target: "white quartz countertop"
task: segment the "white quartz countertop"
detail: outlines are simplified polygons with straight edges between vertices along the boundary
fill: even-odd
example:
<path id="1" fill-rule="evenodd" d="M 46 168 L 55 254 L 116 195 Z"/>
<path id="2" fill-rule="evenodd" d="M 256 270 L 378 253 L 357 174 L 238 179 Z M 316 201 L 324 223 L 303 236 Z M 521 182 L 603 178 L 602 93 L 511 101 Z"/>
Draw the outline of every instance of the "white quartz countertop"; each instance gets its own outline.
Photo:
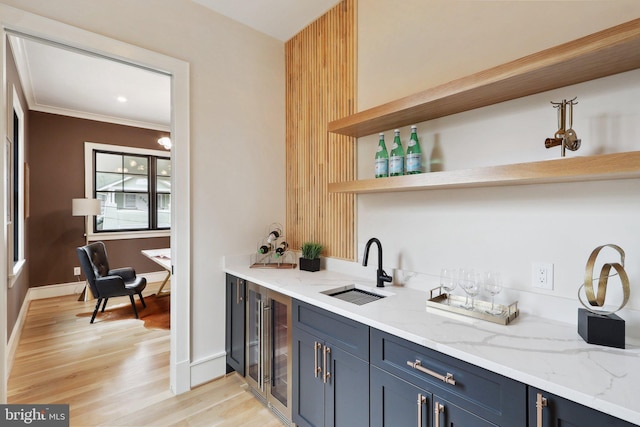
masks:
<path id="1" fill-rule="evenodd" d="M 640 347 L 627 342 L 627 349 L 618 349 L 588 344 L 578 335 L 576 326 L 530 315 L 522 310 L 519 317 L 506 326 L 447 313 L 439 314 L 426 311 L 427 293 L 417 290 L 387 285 L 383 290 L 394 295 L 360 306 L 325 295 L 320 292 L 355 283 L 375 289 L 375 281 L 326 270 L 312 273 L 295 269 L 256 269 L 237 261 L 227 261 L 226 272 L 284 294 L 440 352 L 614 416 L 640 425 L 640 400 L 637 395 L 640 388 Z"/>

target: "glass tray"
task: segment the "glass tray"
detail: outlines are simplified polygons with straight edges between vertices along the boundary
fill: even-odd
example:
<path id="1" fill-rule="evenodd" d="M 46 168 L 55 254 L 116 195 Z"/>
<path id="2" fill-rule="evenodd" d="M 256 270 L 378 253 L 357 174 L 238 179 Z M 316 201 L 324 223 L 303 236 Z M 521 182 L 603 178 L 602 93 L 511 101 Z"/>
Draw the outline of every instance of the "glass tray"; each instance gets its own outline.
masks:
<path id="1" fill-rule="evenodd" d="M 491 314 L 487 312 L 491 309 L 491 303 L 486 301 L 479 300 L 476 298 L 473 310 L 467 309 L 463 307 L 466 301 L 466 296 L 450 295 L 451 302 L 450 306 L 447 301 L 448 295 L 442 291 L 441 286 L 430 290 L 430 299 L 426 301 L 427 311 L 436 310 L 440 310 L 465 316 L 483 320 L 499 324 L 506 325 L 515 319 L 519 314 L 519 310 L 517 306 L 517 301 L 508 305 L 495 304 L 494 307 L 500 310 L 500 314 Z"/>

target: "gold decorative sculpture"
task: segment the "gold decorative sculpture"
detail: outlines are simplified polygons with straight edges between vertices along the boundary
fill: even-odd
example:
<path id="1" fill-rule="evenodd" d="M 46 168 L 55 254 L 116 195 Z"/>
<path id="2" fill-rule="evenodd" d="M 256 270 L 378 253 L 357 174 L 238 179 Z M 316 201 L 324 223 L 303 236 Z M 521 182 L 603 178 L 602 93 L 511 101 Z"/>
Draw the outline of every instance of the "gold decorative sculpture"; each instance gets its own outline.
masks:
<path id="1" fill-rule="evenodd" d="M 625 254 L 622 248 L 613 244 L 607 244 L 598 247 L 593 250 L 586 265 L 584 282 L 578 290 L 578 298 L 583 308 L 578 309 L 578 331 L 584 340 L 588 343 L 620 348 L 625 348 L 625 321 L 614 314 L 623 308 L 628 302 L 630 295 L 630 286 L 628 276 L 624 268 Z M 618 308 L 614 310 L 597 309 L 593 307 L 604 307 L 608 282 L 608 278 L 619 275 L 622 288 L 622 300 Z M 603 248 L 613 248 L 620 256 L 620 262 L 611 262 L 602 264 L 599 277 L 594 279 L 593 274 L 598 256 Z M 588 304 L 583 300 L 582 293 L 583 288 Z M 594 290 L 594 284 L 597 280 L 597 288 Z M 612 268 L 616 272 L 610 275 Z"/>

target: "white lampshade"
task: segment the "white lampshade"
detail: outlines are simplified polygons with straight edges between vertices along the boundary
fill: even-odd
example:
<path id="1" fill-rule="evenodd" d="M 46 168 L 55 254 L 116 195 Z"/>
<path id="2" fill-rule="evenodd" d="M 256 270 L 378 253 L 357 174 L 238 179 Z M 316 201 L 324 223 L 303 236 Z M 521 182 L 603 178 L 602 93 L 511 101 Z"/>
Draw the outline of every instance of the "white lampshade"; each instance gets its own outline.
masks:
<path id="1" fill-rule="evenodd" d="M 78 198 L 80 199 L 72 199 L 72 216 L 90 216 L 99 215 L 101 211 L 101 203 L 99 199 Z"/>

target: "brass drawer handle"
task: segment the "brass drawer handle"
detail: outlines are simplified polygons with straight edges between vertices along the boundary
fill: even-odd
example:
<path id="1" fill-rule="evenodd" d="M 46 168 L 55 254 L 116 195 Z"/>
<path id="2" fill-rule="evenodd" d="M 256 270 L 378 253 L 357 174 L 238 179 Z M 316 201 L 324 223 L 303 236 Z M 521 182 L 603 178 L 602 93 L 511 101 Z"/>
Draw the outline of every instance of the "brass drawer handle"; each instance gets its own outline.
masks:
<path id="1" fill-rule="evenodd" d="M 439 402 L 435 402 L 434 407 L 434 413 L 435 423 L 434 421 L 435 427 L 440 427 L 440 414 L 444 412 L 446 410 L 445 409 L 444 405 L 440 404 Z"/>
<path id="2" fill-rule="evenodd" d="M 325 346 L 324 348 L 323 357 L 324 373 L 323 378 L 323 382 L 326 384 L 331 377 L 331 372 L 327 369 L 327 364 L 331 351 L 330 347 Z"/>
<path id="3" fill-rule="evenodd" d="M 548 403 L 547 399 L 543 397 L 541 393 L 537 393 L 536 405 L 537 411 L 536 409 L 537 415 L 537 427 L 543 427 L 543 410 L 548 404 Z"/>
<path id="4" fill-rule="evenodd" d="M 423 407 L 426 402 L 426 397 L 423 395 L 419 393 L 417 402 L 418 408 L 418 427 L 422 427 L 423 425 L 423 418 L 422 411 Z"/>
<path id="5" fill-rule="evenodd" d="M 314 374 L 315 378 L 318 378 L 319 374 L 321 373 L 322 369 L 319 365 L 318 360 L 318 351 L 322 346 L 322 344 L 316 341 L 315 343 L 314 341 Z"/>
<path id="6" fill-rule="evenodd" d="M 416 362 L 407 361 L 407 365 L 415 369 L 434 377 L 448 384 L 455 385 L 456 383 L 451 373 L 447 373 L 446 375 L 442 375 L 426 368 L 421 365 L 421 361 L 416 359 Z"/>

